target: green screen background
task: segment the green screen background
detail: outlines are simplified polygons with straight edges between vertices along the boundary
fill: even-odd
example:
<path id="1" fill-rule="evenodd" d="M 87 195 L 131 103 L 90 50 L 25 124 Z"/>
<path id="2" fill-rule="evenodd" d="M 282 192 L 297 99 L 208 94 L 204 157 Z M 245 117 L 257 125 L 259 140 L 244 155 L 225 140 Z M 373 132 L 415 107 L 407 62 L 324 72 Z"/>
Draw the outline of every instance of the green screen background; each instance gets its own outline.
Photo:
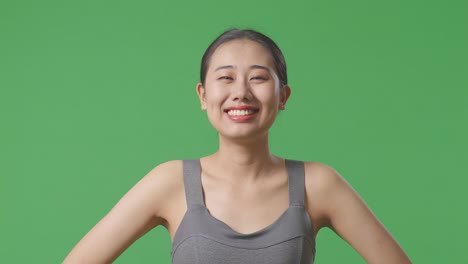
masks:
<path id="1" fill-rule="evenodd" d="M 415 263 L 468 263 L 467 247 L 468 127 L 468 5 L 466 1 L 254 1 L 240 0 L 233 2 L 209 1 L 1 1 L 0 6 L 0 163 L 0 199 L 1 203 L 0 232 L 0 263 L 59 263 L 86 232 L 105 215 L 126 191 L 157 164 L 168 160 L 201 157 L 217 150 L 217 135 L 199 106 L 195 92 L 201 56 L 207 46 L 219 34 L 229 27 L 254 28 L 272 37 L 279 45 L 286 56 L 292 95 L 285 111 L 281 113 L 271 131 L 271 148 L 275 154 L 294 159 L 319 161 L 335 168 L 357 190 Z M 158 227 L 134 243 L 115 263 L 170 263 L 170 239 L 164 228 Z M 317 239 L 316 263 L 365 263 L 358 254 L 332 231 L 322 230 Z"/>

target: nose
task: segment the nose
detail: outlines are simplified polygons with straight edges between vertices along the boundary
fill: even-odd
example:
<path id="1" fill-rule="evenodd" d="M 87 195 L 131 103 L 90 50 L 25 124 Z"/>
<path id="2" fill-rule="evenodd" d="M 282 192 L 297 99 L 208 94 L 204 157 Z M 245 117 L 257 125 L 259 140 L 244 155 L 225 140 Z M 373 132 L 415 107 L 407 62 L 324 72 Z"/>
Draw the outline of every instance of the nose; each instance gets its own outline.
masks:
<path id="1" fill-rule="evenodd" d="M 239 80 L 239 82 L 237 84 L 233 85 L 232 96 L 233 101 L 251 101 L 253 96 L 251 92 L 251 88 L 248 82 L 247 81 Z"/>

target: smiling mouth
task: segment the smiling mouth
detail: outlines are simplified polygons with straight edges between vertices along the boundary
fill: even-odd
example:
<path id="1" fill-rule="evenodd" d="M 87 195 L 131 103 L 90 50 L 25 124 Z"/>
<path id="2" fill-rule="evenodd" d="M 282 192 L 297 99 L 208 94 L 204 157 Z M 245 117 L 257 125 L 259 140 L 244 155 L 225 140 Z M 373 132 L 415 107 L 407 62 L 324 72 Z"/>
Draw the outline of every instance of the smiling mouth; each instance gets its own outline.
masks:
<path id="1" fill-rule="evenodd" d="M 230 109 L 232 110 L 227 110 L 225 111 L 228 115 L 233 116 L 246 116 L 254 114 L 258 112 L 258 109 Z"/>

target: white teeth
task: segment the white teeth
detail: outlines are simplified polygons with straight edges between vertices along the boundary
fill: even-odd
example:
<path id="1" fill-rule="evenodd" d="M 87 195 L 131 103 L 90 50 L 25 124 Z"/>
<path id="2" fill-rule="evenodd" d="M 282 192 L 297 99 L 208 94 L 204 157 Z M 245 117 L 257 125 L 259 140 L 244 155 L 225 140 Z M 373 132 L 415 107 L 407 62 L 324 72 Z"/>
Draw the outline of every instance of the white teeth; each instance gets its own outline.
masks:
<path id="1" fill-rule="evenodd" d="M 243 116 L 252 114 L 256 111 L 248 109 L 250 110 L 230 110 L 228 111 L 228 115 L 235 116 Z"/>

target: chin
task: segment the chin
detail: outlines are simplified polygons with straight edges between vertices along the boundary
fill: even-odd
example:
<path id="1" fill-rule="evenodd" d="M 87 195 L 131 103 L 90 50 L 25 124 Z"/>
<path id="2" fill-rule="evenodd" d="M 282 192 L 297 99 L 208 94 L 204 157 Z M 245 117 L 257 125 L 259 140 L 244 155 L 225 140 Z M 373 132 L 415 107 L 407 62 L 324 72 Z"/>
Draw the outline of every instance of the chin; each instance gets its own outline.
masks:
<path id="1" fill-rule="evenodd" d="M 268 130 L 250 129 L 234 129 L 230 131 L 228 131 L 218 130 L 219 136 L 224 138 L 227 139 L 237 141 L 249 141 L 256 140 L 261 137 L 266 136 L 268 136 Z"/>

